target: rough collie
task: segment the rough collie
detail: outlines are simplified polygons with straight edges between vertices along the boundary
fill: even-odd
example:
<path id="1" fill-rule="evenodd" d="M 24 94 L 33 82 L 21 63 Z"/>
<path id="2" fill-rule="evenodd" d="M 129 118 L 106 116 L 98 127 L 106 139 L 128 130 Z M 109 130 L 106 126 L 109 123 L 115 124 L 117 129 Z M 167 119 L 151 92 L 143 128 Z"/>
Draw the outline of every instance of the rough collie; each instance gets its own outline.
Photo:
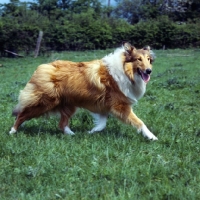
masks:
<path id="1" fill-rule="evenodd" d="M 59 127 L 67 134 L 73 135 L 74 133 L 69 126 L 69 120 L 75 112 L 77 108 L 85 108 L 93 113 L 95 127 L 88 133 L 92 133 L 103 130 L 106 126 L 107 119 L 109 112 L 124 122 L 133 126 L 147 138 L 153 140 L 157 140 L 157 137 L 152 133 L 151 133 L 142 120 L 137 117 L 132 110 L 132 104 L 133 104 L 144 95 L 147 83 L 150 79 L 150 75 L 152 71 L 153 54 L 149 47 L 146 47 L 142 49 L 137 49 L 127 42 L 113 52 L 100 60 L 96 60 L 88 62 L 80 62 L 62 61 L 58 60 L 48 64 L 43 64 L 39 66 L 23 90 L 20 91 L 17 105 L 13 111 L 13 115 L 16 115 L 16 120 L 9 133 L 11 134 L 15 133 L 20 125 L 25 121 L 42 115 L 49 112 L 60 112 L 60 118 Z"/>

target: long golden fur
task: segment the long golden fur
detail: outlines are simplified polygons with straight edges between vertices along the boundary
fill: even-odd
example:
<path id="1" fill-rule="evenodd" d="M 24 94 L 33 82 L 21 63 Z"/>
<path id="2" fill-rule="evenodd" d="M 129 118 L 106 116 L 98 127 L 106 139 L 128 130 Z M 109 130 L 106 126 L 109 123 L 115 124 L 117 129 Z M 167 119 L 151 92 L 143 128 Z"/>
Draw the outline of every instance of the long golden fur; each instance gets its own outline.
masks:
<path id="1" fill-rule="evenodd" d="M 54 61 L 52 63 L 40 65 L 34 73 L 30 80 L 26 85 L 24 89 L 20 91 L 19 102 L 13 112 L 16 116 L 16 120 L 13 127 L 11 129 L 10 134 L 15 133 L 20 125 L 25 121 L 42 115 L 49 112 L 59 112 L 61 116 L 59 126 L 66 134 L 74 134 L 69 127 L 69 118 L 73 115 L 77 108 L 84 108 L 94 113 L 95 127 L 89 132 L 101 131 L 106 125 L 107 115 L 111 113 L 126 123 L 136 127 L 138 131 L 142 131 L 143 135 L 149 139 L 157 140 L 157 137 L 152 134 L 141 120 L 133 113 L 131 105 L 141 98 L 145 92 L 146 84 L 149 80 L 152 67 L 153 56 L 151 51 L 148 47 L 138 50 L 128 43 L 124 43 L 122 47 L 118 49 L 113 53 L 106 56 L 100 60 L 96 60 L 88 62 Z"/>

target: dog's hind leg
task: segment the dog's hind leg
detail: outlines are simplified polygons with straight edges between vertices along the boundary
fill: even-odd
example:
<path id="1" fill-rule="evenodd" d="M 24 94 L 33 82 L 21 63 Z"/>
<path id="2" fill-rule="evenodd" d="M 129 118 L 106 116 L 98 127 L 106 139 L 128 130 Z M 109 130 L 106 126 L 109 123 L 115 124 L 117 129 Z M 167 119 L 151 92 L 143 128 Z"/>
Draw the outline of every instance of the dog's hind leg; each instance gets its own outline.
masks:
<path id="1" fill-rule="evenodd" d="M 69 120 L 71 116 L 75 113 L 76 109 L 76 107 L 70 106 L 63 106 L 60 110 L 60 112 L 61 116 L 59 125 L 60 129 L 62 129 L 63 130 L 65 134 L 74 135 L 74 132 L 70 129 L 69 124 Z"/>
<path id="2" fill-rule="evenodd" d="M 15 122 L 9 133 L 9 134 L 13 134 L 16 133 L 19 127 L 22 123 L 35 117 L 38 117 L 45 113 L 46 109 L 46 107 L 45 106 L 41 107 L 43 106 L 32 106 L 34 107 L 30 107 L 24 108 L 24 109 L 22 112 L 18 112 L 16 118 Z"/>
<path id="3" fill-rule="evenodd" d="M 14 124 L 9 133 L 9 134 L 13 134 L 17 132 L 18 127 L 24 122 L 27 120 L 26 115 L 23 115 L 23 111 L 21 114 L 20 112 L 16 118 L 16 120 Z"/>
<path id="4" fill-rule="evenodd" d="M 92 115 L 94 119 L 94 121 L 95 127 L 90 131 L 87 133 L 92 133 L 96 132 L 101 131 L 106 127 L 107 117 L 107 115 L 98 114 L 96 113 L 92 113 Z"/>

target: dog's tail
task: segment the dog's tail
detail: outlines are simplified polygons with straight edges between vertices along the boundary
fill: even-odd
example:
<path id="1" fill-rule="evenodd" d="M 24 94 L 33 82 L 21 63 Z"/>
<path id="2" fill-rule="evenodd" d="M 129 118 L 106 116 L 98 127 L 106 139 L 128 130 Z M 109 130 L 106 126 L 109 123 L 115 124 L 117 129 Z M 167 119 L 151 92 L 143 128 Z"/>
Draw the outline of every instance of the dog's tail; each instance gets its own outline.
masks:
<path id="1" fill-rule="evenodd" d="M 28 112 L 27 109 L 31 110 L 32 113 L 27 113 L 25 114 L 28 116 L 33 117 L 38 116 L 46 112 L 51 110 L 59 104 L 57 89 L 55 86 L 55 84 L 52 80 L 52 76 L 54 76 L 55 72 L 55 67 L 49 64 L 44 64 L 39 66 L 32 76 L 30 81 L 28 82 L 23 90 L 21 90 L 18 99 L 18 103 L 14 109 L 13 110 L 12 115 L 17 117 L 20 113 L 24 112 Z"/>

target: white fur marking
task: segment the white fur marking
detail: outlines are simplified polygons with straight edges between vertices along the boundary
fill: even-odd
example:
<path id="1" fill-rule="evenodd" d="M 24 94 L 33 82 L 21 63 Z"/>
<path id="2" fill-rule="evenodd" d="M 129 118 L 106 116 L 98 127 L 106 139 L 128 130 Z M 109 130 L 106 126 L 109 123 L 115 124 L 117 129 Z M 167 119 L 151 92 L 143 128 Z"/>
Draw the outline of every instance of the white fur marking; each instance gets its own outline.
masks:
<path id="1" fill-rule="evenodd" d="M 94 122 L 95 126 L 91 131 L 87 132 L 90 133 L 90 134 L 98 131 L 102 131 L 106 126 L 107 119 L 107 115 L 103 115 L 94 113 L 92 113 L 92 115 L 94 119 Z"/>
<path id="2" fill-rule="evenodd" d="M 150 132 L 148 128 L 147 128 L 145 124 L 142 125 L 144 126 L 140 127 L 142 128 L 137 131 L 140 132 L 142 131 L 143 136 L 146 137 L 151 140 L 158 140 L 158 139 L 154 134 Z"/>
<path id="3" fill-rule="evenodd" d="M 11 135 L 15 133 L 16 133 L 16 131 L 14 127 L 12 127 L 9 133 Z"/>
<path id="4" fill-rule="evenodd" d="M 72 131 L 71 130 L 67 125 L 64 129 L 64 133 L 69 135 L 73 135 L 76 134 Z"/>
<path id="5" fill-rule="evenodd" d="M 120 89 L 124 94 L 126 96 L 130 99 L 132 103 L 136 103 L 138 99 L 139 99 L 144 95 L 146 88 L 146 84 L 141 78 L 138 74 L 134 74 L 134 78 L 135 82 L 134 85 L 129 79 L 124 72 L 122 60 L 122 55 L 125 51 L 124 48 L 118 48 L 115 52 L 110 54 L 106 56 L 102 59 L 104 63 L 107 67 L 109 72 L 113 78 L 114 78 L 118 85 Z"/>

